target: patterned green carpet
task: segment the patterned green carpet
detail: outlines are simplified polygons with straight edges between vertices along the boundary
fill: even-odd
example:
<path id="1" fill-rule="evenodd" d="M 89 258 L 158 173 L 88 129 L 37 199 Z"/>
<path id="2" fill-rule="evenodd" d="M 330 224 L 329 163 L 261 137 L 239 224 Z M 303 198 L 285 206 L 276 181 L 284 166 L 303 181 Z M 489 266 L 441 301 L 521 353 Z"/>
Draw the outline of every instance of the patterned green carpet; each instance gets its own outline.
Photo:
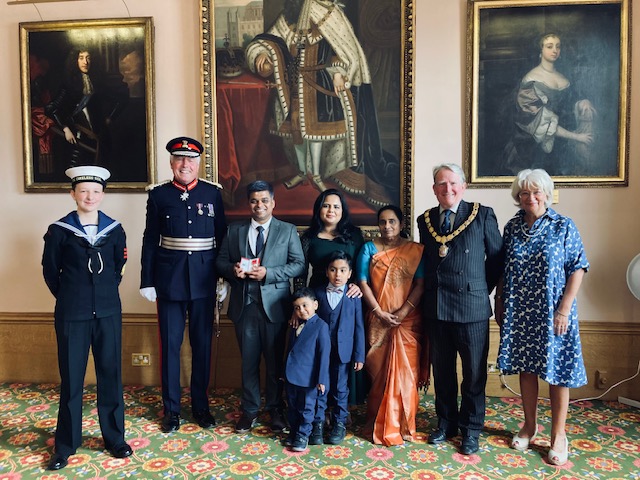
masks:
<path id="1" fill-rule="evenodd" d="M 390 479 L 449 479 L 472 480 L 505 479 L 640 479 L 640 410 L 614 402 L 584 402 L 570 406 L 568 425 L 571 455 L 565 467 L 555 467 L 545 462 L 549 444 L 550 412 L 548 404 L 542 400 L 539 421 L 542 430 L 529 452 L 521 453 L 509 448 L 511 436 L 522 420 L 519 398 L 492 398 L 488 401 L 486 422 L 479 453 L 468 457 L 457 453 L 459 438 L 438 446 L 426 445 L 426 435 L 435 423 L 433 398 L 428 396 L 423 399 L 418 420 L 418 439 L 414 443 L 392 448 L 377 447 L 358 435 L 364 419 L 364 407 L 352 410 L 353 424 L 342 446 L 313 446 L 301 453 L 290 452 L 280 445 L 280 437 L 271 433 L 266 423 L 249 434 L 235 435 L 233 425 L 238 416 L 238 391 L 219 389 L 211 397 L 212 410 L 220 422 L 216 428 L 205 431 L 189 420 L 188 394 L 183 396 L 185 418 L 179 433 L 163 434 L 157 424 L 162 401 L 158 387 L 125 386 L 127 440 L 135 450 L 132 457 L 117 460 L 104 451 L 95 406 L 95 386 L 86 387 L 85 394 L 84 440 L 82 448 L 70 458 L 68 467 L 58 472 L 44 470 L 50 456 L 57 416 L 58 384 L 0 384 L 0 480 L 35 479 L 117 479 L 121 478 L 178 479 L 347 479 L 385 480 Z"/>

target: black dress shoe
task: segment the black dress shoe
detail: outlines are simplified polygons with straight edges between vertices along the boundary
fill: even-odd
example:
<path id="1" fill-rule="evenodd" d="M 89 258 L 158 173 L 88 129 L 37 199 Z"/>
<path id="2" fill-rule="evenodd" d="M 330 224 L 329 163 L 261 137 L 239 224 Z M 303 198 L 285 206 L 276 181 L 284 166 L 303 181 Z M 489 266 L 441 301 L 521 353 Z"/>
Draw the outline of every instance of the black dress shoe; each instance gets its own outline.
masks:
<path id="1" fill-rule="evenodd" d="M 248 433 L 254 427 L 256 420 L 256 416 L 251 416 L 245 413 L 241 417 L 238 421 L 236 425 L 235 432 L 241 434 Z"/>
<path id="2" fill-rule="evenodd" d="M 167 433 L 179 430 L 180 424 L 180 414 L 173 412 L 167 412 L 164 416 L 161 423 L 161 428 L 163 432 Z"/>
<path id="3" fill-rule="evenodd" d="M 275 433 L 279 433 L 286 429 L 286 423 L 283 414 L 279 410 L 275 409 L 270 411 L 271 422 L 270 425 L 271 430 Z"/>
<path id="4" fill-rule="evenodd" d="M 193 412 L 193 417 L 196 422 L 200 427 L 205 428 L 209 428 L 216 425 L 216 421 L 215 419 L 208 410 L 197 412 Z"/>
<path id="5" fill-rule="evenodd" d="M 479 438 L 475 436 L 465 435 L 462 440 L 461 448 L 460 449 L 460 453 L 464 455 L 471 455 L 479 450 Z"/>
<path id="6" fill-rule="evenodd" d="M 127 443 L 123 443 L 115 447 L 109 449 L 109 452 L 116 458 L 125 458 L 131 456 L 133 452 L 132 448 Z"/>
<path id="7" fill-rule="evenodd" d="M 67 457 L 62 456 L 57 454 L 55 454 L 51 459 L 47 467 L 47 470 L 59 470 L 67 466 L 68 462 Z"/>
<path id="8" fill-rule="evenodd" d="M 444 442 L 448 439 L 455 437 L 458 433 L 457 429 L 447 429 L 437 428 L 430 433 L 428 440 L 428 444 L 439 444 Z"/>
<path id="9" fill-rule="evenodd" d="M 295 434 L 289 433 L 285 439 L 282 443 L 282 445 L 286 447 L 290 447 L 292 446 L 295 439 Z"/>

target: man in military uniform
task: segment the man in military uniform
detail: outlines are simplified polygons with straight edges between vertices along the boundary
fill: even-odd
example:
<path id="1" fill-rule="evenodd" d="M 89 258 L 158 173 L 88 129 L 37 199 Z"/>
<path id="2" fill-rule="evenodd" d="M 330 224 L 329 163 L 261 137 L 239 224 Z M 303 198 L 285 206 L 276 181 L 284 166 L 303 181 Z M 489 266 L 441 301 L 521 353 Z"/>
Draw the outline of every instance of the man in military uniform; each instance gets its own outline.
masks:
<path id="1" fill-rule="evenodd" d="M 215 265 L 217 249 L 226 233 L 226 223 L 219 185 L 197 178 L 203 146 L 197 141 L 188 137 L 178 137 L 168 142 L 166 148 L 171 155 L 170 163 L 174 176 L 173 180 L 151 187 L 149 193 L 142 253 L 141 295 L 150 301 L 157 301 L 158 319 L 161 343 L 162 394 L 164 407 L 162 430 L 168 432 L 180 429 L 180 354 L 187 314 L 189 318 L 189 335 L 192 353 L 191 397 L 193 418 L 203 429 L 215 425 L 215 419 L 210 413 L 207 393 L 211 366 L 211 350 L 217 279 Z"/>

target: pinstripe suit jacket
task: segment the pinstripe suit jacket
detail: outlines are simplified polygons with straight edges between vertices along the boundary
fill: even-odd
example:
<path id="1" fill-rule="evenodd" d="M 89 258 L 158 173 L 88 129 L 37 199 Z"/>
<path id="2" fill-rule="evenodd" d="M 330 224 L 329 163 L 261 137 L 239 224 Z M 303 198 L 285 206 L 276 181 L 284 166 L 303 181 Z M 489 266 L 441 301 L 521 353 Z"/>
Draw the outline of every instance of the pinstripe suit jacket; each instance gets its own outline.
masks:
<path id="1" fill-rule="evenodd" d="M 488 295 L 494 288 L 502 272 L 504 256 L 502 239 L 493 209 L 481 205 L 477 217 L 465 230 L 448 243 L 449 251 L 446 257 L 440 258 L 438 251 L 440 244 L 436 242 L 427 229 L 424 215 L 429 215 L 432 225 L 439 226 L 439 206 L 428 210 L 417 219 L 421 243 L 425 245 L 424 251 L 425 267 L 425 290 L 423 296 L 423 315 L 428 321 L 437 320 L 456 322 L 473 322 L 486 320 L 493 315 Z M 457 211 L 453 231 L 471 215 L 472 205 L 462 200 Z"/>

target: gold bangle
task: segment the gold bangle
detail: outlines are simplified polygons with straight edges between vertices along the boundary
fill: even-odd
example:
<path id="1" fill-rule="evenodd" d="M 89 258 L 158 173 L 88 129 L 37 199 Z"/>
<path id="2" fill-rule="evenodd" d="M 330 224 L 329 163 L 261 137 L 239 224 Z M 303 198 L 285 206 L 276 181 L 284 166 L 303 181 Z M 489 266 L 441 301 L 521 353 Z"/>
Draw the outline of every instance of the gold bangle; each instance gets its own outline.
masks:
<path id="1" fill-rule="evenodd" d="M 376 307 L 372 309 L 371 313 L 375 312 L 376 310 L 380 309 L 380 307 L 378 304 Z"/>
<path id="2" fill-rule="evenodd" d="M 568 318 L 568 315 L 566 315 L 557 310 L 554 312 L 561 316 L 567 318 Z"/>
<path id="3" fill-rule="evenodd" d="M 407 299 L 406 302 L 407 303 L 414 309 L 416 308 L 414 304 Z"/>

